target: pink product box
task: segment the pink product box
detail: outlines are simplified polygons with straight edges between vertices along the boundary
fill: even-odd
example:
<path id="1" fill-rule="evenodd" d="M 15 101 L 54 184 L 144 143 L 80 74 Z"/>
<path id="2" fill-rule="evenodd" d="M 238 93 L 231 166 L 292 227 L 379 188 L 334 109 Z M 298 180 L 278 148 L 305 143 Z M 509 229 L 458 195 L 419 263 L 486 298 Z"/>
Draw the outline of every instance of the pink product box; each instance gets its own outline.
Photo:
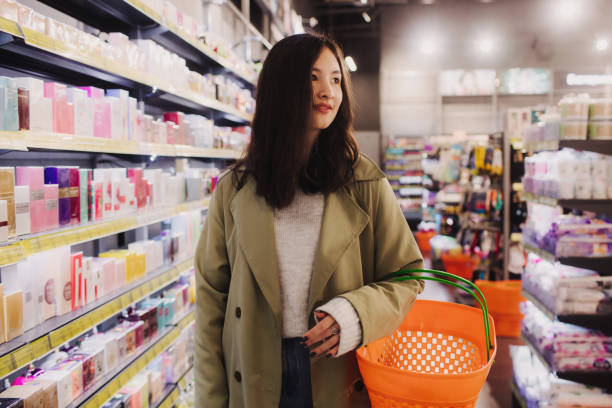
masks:
<path id="1" fill-rule="evenodd" d="M 72 104 L 74 108 L 74 126 L 76 135 L 93 137 L 93 112 L 94 100 L 89 98 L 86 91 L 82 89 L 73 87 L 69 87 L 67 90 L 67 101 Z"/>
<path id="2" fill-rule="evenodd" d="M 50 230 L 59 228 L 59 209 L 58 205 L 59 193 L 59 186 L 56 184 L 44 184 L 45 210 L 45 230 Z"/>
<path id="3" fill-rule="evenodd" d="M 22 186 L 29 186 L 30 190 L 30 227 L 32 233 L 37 233 L 46 229 L 46 213 L 45 202 L 44 179 L 44 171 L 43 167 L 16 167 L 16 184 Z"/>
<path id="4" fill-rule="evenodd" d="M 44 96 L 52 100 L 53 131 L 59 133 L 74 134 L 74 115 L 73 106 L 69 105 L 67 99 L 67 89 L 66 85 L 53 82 L 46 82 L 44 85 Z"/>

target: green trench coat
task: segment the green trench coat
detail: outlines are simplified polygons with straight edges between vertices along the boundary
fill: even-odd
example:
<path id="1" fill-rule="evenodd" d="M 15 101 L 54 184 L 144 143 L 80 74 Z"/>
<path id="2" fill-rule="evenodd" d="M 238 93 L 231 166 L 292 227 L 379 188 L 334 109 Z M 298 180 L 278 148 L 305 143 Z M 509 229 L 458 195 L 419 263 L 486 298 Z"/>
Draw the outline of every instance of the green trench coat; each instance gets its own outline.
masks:
<path id="1" fill-rule="evenodd" d="M 281 351 L 282 329 L 279 271 L 274 236 L 273 211 L 255 191 L 255 183 L 252 179 L 238 192 L 233 185 L 232 176 L 221 178 L 212 197 L 207 218 L 196 252 L 196 274 L 197 296 L 195 345 L 196 407 L 203 408 L 278 408 L 281 390 Z M 363 345 L 391 333 L 399 326 L 423 286 L 422 281 L 373 283 L 385 275 L 403 268 L 422 268 L 422 257 L 384 173 L 369 159 L 362 155 L 355 166 L 355 181 L 326 197 L 320 237 L 315 259 L 309 296 L 310 328 L 314 325 L 312 311 L 335 296 L 343 296 L 353 305 L 362 322 Z M 311 370 L 314 408 L 369 407 L 368 392 L 362 388 L 355 354 L 351 352 L 337 358 L 316 358 L 311 361 Z"/>

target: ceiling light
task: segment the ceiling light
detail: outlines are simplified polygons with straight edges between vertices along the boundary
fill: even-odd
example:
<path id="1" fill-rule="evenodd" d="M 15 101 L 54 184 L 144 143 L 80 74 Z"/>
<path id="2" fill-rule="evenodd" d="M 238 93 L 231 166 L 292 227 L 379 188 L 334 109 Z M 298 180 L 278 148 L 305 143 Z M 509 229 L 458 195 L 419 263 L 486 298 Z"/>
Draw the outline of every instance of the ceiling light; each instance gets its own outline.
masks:
<path id="1" fill-rule="evenodd" d="M 421 0 L 421 3 L 425 5 L 430 5 L 434 4 L 436 0 Z"/>
<path id="2" fill-rule="evenodd" d="M 361 4 L 367 4 L 368 2 L 368 0 L 360 0 Z"/>
<path id="3" fill-rule="evenodd" d="M 480 52 L 486 54 L 490 53 L 493 49 L 493 43 L 491 40 L 487 39 L 483 39 L 478 42 L 478 48 Z"/>
<path id="4" fill-rule="evenodd" d="M 578 0 L 562 0 L 554 3 L 554 7 L 556 7 L 555 13 L 558 20 L 564 23 L 576 22 L 580 17 L 582 12 L 582 8 L 583 4 L 579 4 Z"/>
<path id="5" fill-rule="evenodd" d="M 314 17 L 310 17 L 309 21 L 309 25 L 312 29 L 314 27 L 318 24 L 318 20 L 313 16 Z"/>
<path id="6" fill-rule="evenodd" d="M 609 43 L 607 39 L 603 38 L 600 38 L 596 40 L 595 47 L 598 51 L 604 51 L 608 49 L 609 45 Z"/>
<path id="7" fill-rule="evenodd" d="M 362 16 L 363 20 L 367 23 L 370 23 L 372 21 L 371 17 L 366 11 L 362 12 Z"/>
<path id="8" fill-rule="evenodd" d="M 349 69 L 349 71 L 354 72 L 357 70 L 357 66 L 354 60 L 351 56 L 346 56 L 345 58 L 345 62 L 347 66 Z"/>

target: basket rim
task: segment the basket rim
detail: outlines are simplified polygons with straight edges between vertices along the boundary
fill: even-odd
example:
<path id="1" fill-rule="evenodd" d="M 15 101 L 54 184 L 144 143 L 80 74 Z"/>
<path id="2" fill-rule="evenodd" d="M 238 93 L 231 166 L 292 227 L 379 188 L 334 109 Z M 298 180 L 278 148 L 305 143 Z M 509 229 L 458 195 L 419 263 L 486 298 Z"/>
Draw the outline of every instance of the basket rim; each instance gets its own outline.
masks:
<path id="1" fill-rule="evenodd" d="M 480 375 L 482 371 L 490 369 L 490 367 L 494 361 L 498 347 L 494 323 L 494 319 L 491 313 L 489 313 L 490 324 L 493 329 L 491 341 L 494 347 L 486 364 L 476 370 L 465 373 L 446 374 L 426 373 L 422 373 L 403 370 L 395 367 L 391 367 L 371 360 L 364 357 L 367 345 L 362 346 L 357 349 L 355 354 L 356 354 L 358 361 L 374 367 L 379 367 L 393 370 L 398 373 L 401 373 L 405 375 L 426 376 L 431 378 L 451 376 L 460 377 L 467 377 Z M 479 309 L 471 306 L 450 302 L 425 299 L 417 299 L 414 301 L 423 304 L 444 304 L 448 307 L 472 311 L 470 312 L 477 311 L 480 315 L 481 311 Z M 393 332 L 399 330 L 399 326 L 390 334 L 374 341 L 378 341 L 390 336 Z M 427 331 L 427 329 L 421 329 L 421 331 Z"/>

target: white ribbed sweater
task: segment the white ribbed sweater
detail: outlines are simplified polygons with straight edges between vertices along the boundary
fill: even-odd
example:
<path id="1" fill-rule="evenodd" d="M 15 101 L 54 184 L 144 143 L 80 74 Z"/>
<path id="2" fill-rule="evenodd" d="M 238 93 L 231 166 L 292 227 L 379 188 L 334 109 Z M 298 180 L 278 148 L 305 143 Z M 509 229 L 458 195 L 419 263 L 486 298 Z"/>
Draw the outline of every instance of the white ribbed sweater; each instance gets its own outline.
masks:
<path id="1" fill-rule="evenodd" d="M 298 190 L 292 203 L 288 207 L 274 211 L 274 220 L 275 238 L 280 274 L 280 282 L 282 309 L 282 325 L 284 338 L 302 337 L 308 330 L 308 299 L 316 250 L 318 245 L 324 209 L 324 198 L 322 194 L 307 195 Z M 353 306 L 345 298 L 337 297 L 317 309 L 329 314 L 336 320 L 340 327 L 340 343 L 337 356 L 341 355 L 356 348 L 361 342 L 362 334 L 359 318 Z"/>

